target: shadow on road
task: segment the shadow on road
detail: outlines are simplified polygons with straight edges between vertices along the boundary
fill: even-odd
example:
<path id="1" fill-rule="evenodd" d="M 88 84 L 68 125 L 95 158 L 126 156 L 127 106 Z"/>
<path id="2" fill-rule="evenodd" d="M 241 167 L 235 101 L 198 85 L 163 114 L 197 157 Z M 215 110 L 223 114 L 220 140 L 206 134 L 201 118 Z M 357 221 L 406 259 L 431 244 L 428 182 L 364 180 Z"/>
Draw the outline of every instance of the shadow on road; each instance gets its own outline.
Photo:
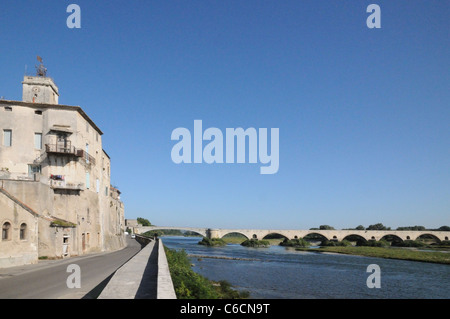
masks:
<path id="1" fill-rule="evenodd" d="M 82 299 L 97 299 L 112 277 L 114 276 L 115 272 L 113 273 L 105 279 L 98 285 L 81 298 Z"/>
<path id="2" fill-rule="evenodd" d="M 81 299 L 97 299 L 107 285 L 111 279 L 115 274 L 117 270 L 116 270 L 101 282 L 95 287 L 82 297 Z M 122 266 L 125 264 L 135 256 L 142 248 L 146 246 L 146 245 L 134 240 L 131 241 L 135 244 L 135 242 L 140 245 L 140 249 L 127 260 L 124 262 Z"/>

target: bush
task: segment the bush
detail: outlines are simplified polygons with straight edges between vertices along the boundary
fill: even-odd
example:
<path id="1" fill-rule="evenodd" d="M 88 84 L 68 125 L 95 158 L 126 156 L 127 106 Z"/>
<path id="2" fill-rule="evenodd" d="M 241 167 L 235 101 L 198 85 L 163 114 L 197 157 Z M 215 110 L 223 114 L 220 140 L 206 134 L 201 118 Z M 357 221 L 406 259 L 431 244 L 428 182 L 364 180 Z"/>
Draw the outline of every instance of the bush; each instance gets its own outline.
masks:
<path id="1" fill-rule="evenodd" d="M 357 242 L 357 246 L 361 246 L 376 247 L 385 247 L 390 246 L 390 243 L 388 241 L 384 240 L 374 241 L 376 240 L 362 241 L 362 240 Z"/>
<path id="2" fill-rule="evenodd" d="M 246 240 L 240 244 L 243 246 L 248 247 L 254 247 L 256 248 L 263 247 L 265 248 L 270 246 L 270 242 L 267 240 L 262 240 L 252 239 L 248 239 L 250 240 Z"/>
<path id="3" fill-rule="evenodd" d="M 192 270 L 189 258 L 184 250 L 178 251 L 165 248 L 166 255 L 169 266 L 170 272 L 175 290 L 178 299 L 218 299 L 219 297 L 216 291 L 210 282 L 205 278 L 199 275 Z"/>
<path id="4" fill-rule="evenodd" d="M 406 240 L 402 242 L 400 242 L 400 241 L 392 243 L 392 246 L 401 247 L 423 247 L 427 245 L 422 241 L 414 240 Z"/>
<path id="5" fill-rule="evenodd" d="M 303 239 L 304 238 L 292 239 L 290 240 L 286 238 L 279 245 L 283 246 L 292 247 L 308 247 L 310 246 L 309 242 Z"/>
<path id="6" fill-rule="evenodd" d="M 222 239 L 220 238 L 212 238 L 212 239 L 205 237 L 204 236 L 202 240 L 198 242 L 198 244 L 208 246 L 224 246 L 228 244 Z"/>
<path id="7" fill-rule="evenodd" d="M 333 241 L 325 240 L 321 242 L 320 246 L 351 246 L 351 244 L 350 242 L 346 240 L 338 241 Z"/>

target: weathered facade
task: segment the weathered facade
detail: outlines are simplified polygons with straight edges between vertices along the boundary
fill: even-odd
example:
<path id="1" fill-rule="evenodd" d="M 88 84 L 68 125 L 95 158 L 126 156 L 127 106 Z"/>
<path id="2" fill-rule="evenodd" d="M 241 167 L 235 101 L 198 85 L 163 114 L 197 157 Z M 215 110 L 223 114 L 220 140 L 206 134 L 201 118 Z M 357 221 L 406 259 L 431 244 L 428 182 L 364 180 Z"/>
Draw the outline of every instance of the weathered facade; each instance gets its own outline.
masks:
<path id="1" fill-rule="evenodd" d="M 58 88 L 51 78 L 44 76 L 24 76 L 22 101 L 12 101 L 0 100 L 0 191 L 0 225 L 2 229 L 2 239 L 0 243 L 0 268 L 15 265 L 37 262 L 38 257 L 58 258 L 96 252 L 120 249 L 125 246 L 124 229 L 124 206 L 120 199 L 120 192 L 110 185 L 111 159 L 102 147 L 102 132 L 79 106 L 58 105 L 59 93 Z M 26 230 L 20 229 L 26 226 Z"/>

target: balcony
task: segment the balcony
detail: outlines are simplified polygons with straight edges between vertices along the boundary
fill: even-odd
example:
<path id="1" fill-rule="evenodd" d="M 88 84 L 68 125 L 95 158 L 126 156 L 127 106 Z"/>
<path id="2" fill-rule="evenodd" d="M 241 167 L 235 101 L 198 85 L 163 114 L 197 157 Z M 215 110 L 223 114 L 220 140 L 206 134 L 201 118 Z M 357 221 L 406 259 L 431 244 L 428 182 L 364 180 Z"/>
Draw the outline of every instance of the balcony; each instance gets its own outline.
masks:
<path id="1" fill-rule="evenodd" d="M 79 152 L 75 147 L 72 147 L 70 141 L 66 141 L 68 142 L 63 144 L 56 143 L 58 144 L 45 144 L 46 152 L 49 154 L 65 155 L 78 156 L 80 157 Z"/>
<path id="2" fill-rule="evenodd" d="M 84 183 L 74 183 L 66 182 L 66 181 L 62 179 L 60 180 L 50 179 L 50 188 L 60 190 L 74 190 L 81 191 L 85 189 Z"/>
<path id="3" fill-rule="evenodd" d="M 83 150 L 79 149 L 76 152 L 76 156 L 77 156 L 84 159 L 86 163 L 86 164 L 90 164 L 95 165 L 96 162 L 94 156 L 93 158 L 90 154 Z"/>
<path id="4" fill-rule="evenodd" d="M 65 156 L 72 156 L 81 158 L 85 160 L 86 164 L 90 164 L 95 165 L 96 161 L 95 162 L 95 158 L 85 151 L 81 149 L 78 149 L 72 146 L 70 141 L 66 141 L 63 143 L 49 144 L 45 144 L 46 152 L 47 154 Z"/>

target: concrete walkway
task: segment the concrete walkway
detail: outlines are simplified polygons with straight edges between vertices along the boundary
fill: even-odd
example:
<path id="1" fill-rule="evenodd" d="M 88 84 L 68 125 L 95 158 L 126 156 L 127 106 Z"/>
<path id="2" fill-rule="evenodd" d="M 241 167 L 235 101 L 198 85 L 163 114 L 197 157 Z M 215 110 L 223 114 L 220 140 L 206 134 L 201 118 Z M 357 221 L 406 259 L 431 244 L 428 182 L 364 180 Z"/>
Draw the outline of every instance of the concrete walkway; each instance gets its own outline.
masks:
<path id="1" fill-rule="evenodd" d="M 129 261 L 116 271 L 114 275 L 109 282 L 98 298 L 99 299 L 157 299 L 157 293 L 158 261 L 158 244 L 153 240 Z"/>

